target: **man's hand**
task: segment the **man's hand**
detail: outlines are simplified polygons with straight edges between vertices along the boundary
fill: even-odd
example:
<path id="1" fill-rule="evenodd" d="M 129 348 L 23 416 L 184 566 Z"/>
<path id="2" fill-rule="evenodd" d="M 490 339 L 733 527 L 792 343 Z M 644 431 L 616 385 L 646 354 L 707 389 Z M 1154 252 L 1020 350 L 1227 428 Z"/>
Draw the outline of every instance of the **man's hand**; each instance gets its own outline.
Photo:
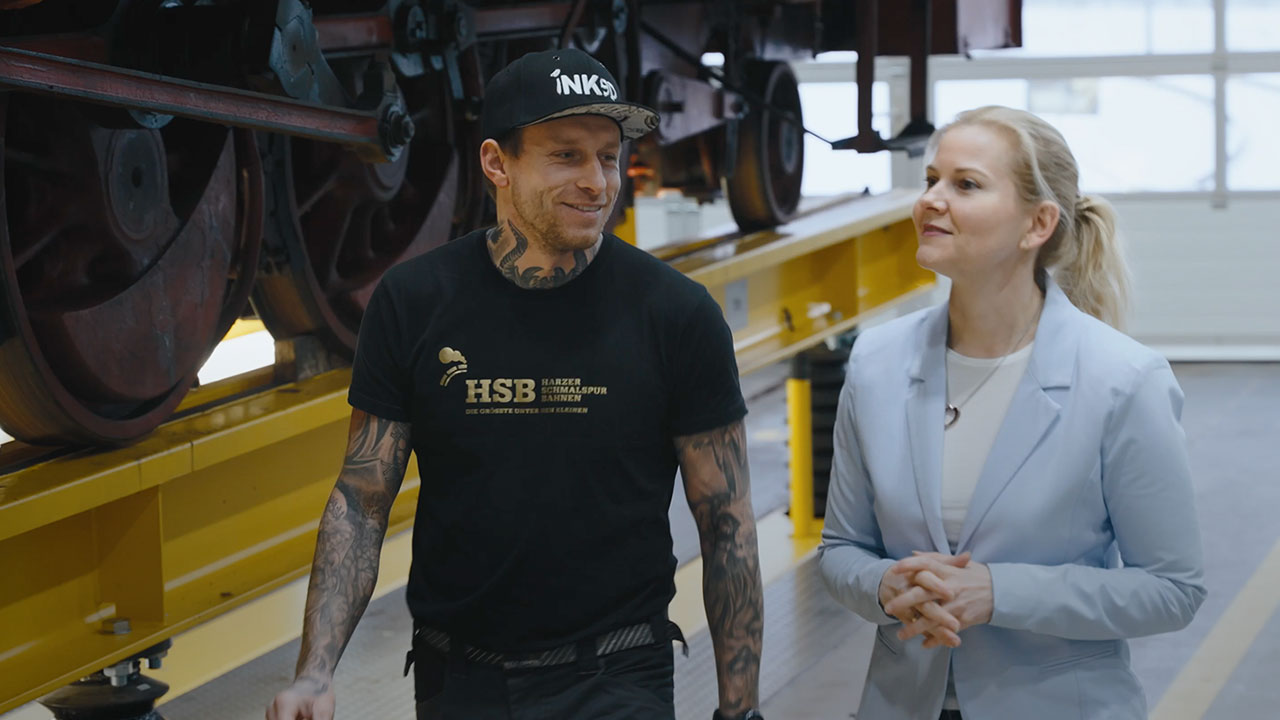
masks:
<path id="1" fill-rule="evenodd" d="M 905 641 L 920 634 L 929 633 L 932 637 L 926 638 L 925 646 L 930 648 L 944 643 L 954 647 L 959 644 L 958 633 L 972 626 L 989 622 L 993 611 L 993 596 L 991 576 L 986 564 L 969 562 L 968 553 L 955 558 L 934 553 L 917 553 L 912 557 L 902 559 L 885 575 L 894 574 L 910 577 L 912 587 L 893 598 L 885 607 L 886 613 L 900 618 L 914 611 L 920 614 L 918 618 L 906 623 L 899 631 L 899 638 Z M 941 628 L 945 622 L 954 638 L 955 644 L 941 642 L 941 638 L 934 637 L 934 630 Z M 941 614 L 927 607 L 931 603 L 938 603 Z"/>
<path id="2" fill-rule="evenodd" d="M 335 713 L 335 697 L 331 682 L 308 678 L 299 678 L 288 688 L 280 692 L 268 707 L 266 713 L 266 720 L 333 720 Z"/>

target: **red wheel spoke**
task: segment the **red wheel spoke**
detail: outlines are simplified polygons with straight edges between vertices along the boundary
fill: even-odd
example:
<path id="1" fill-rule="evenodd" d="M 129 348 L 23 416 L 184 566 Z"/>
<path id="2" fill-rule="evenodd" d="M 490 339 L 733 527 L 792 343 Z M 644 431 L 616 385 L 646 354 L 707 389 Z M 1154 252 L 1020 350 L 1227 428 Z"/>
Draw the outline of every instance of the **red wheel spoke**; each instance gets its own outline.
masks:
<path id="1" fill-rule="evenodd" d="M 306 215 L 321 198 L 328 194 L 337 186 L 339 178 L 337 174 L 331 174 L 304 199 L 297 204 L 297 212 L 298 216 Z"/>
<path id="2" fill-rule="evenodd" d="M 354 201 L 347 201 L 326 203 L 315 209 L 308 217 L 304 227 L 312 231 L 312 264 L 317 270 L 317 276 L 321 282 L 321 287 L 326 289 L 338 280 L 337 268 L 356 208 Z"/>
<path id="3" fill-rule="evenodd" d="M 4 150 L 4 160 L 7 165 L 21 165 L 39 173 L 64 177 L 75 177 L 80 173 L 60 160 L 51 158 L 35 153 L 12 147 L 7 145 Z"/>
<path id="4" fill-rule="evenodd" d="M 34 240 L 25 240 L 20 248 L 15 248 L 13 263 L 15 271 L 20 269 L 43 251 L 66 230 L 82 222 L 81 208 L 74 206 L 68 208 L 49 208 L 35 221 L 30 224 L 35 228 L 43 229 L 43 233 Z"/>
<path id="5" fill-rule="evenodd" d="M 373 239 L 374 233 L 373 222 L 379 206 L 367 203 L 358 206 L 353 209 L 352 218 L 348 227 L 341 258 L 345 262 L 357 267 L 366 266 L 378 259 L 373 246 Z"/>

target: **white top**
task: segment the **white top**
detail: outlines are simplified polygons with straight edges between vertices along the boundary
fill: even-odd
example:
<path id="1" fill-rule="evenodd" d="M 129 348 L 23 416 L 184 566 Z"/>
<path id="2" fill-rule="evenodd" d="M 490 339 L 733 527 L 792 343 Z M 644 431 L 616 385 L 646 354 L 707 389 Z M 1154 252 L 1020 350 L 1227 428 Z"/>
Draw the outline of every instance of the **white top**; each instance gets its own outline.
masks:
<path id="1" fill-rule="evenodd" d="M 944 529 L 953 553 L 956 549 L 974 491 L 997 434 L 1011 404 L 1014 393 L 1026 370 L 1034 343 L 1003 358 L 970 358 L 948 349 L 946 363 L 949 402 L 960 406 L 959 419 L 944 431 L 941 499 L 941 510 Z M 958 710 L 953 681 L 949 675 L 944 708 Z"/>
<path id="2" fill-rule="evenodd" d="M 953 551 L 957 545 L 971 499 L 993 443 L 1011 403 L 1014 393 L 1026 370 L 1034 342 L 1004 358 L 970 358 L 948 349 L 946 363 L 949 403 L 959 405 L 959 419 L 944 433 L 941 496 L 941 511 L 945 533 Z M 978 387 L 990 373 L 990 378 Z"/>

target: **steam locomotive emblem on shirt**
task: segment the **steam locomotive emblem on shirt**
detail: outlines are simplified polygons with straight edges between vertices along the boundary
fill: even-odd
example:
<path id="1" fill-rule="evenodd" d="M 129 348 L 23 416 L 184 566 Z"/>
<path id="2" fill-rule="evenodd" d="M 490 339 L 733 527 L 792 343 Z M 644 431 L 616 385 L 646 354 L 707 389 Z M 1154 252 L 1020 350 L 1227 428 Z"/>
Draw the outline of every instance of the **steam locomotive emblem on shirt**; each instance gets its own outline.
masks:
<path id="1" fill-rule="evenodd" d="M 438 356 L 441 363 L 449 366 L 442 377 L 440 382 L 440 386 L 447 387 L 449 383 L 456 375 L 467 373 L 467 361 L 464 355 L 460 352 L 449 347 L 443 347 L 440 351 Z"/>

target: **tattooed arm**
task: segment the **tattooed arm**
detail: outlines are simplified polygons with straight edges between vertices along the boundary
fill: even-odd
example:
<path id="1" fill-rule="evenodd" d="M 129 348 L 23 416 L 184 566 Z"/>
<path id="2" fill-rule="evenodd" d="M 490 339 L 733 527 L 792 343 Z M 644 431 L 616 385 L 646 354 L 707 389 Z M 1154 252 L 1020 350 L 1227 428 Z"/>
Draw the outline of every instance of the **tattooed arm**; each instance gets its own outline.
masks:
<path id="1" fill-rule="evenodd" d="M 410 451 L 409 424 L 385 420 L 358 410 L 353 410 L 345 462 L 321 519 L 306 604 L 301 649 L 293 685 L 279 694 L 267 712 L 267 720 L 332 719 L 334 704 L 332 682 L 336 665 L 372 595 L 378 573 L 381 547 L 385 536 L 391 508 L 402 482 Z"/>
<path id="2" fill-rule="evenodd" d="M 762 587 L 754 515 L 751 503 L 744 424 L 740 420 L 722 428 L 676 439 L 676 447 L 689 505 L 697 524 L 701 542 L 704 602 L 715 653 L 721 713 L 731 717 L 757 706 L 763 619 Z"/>

